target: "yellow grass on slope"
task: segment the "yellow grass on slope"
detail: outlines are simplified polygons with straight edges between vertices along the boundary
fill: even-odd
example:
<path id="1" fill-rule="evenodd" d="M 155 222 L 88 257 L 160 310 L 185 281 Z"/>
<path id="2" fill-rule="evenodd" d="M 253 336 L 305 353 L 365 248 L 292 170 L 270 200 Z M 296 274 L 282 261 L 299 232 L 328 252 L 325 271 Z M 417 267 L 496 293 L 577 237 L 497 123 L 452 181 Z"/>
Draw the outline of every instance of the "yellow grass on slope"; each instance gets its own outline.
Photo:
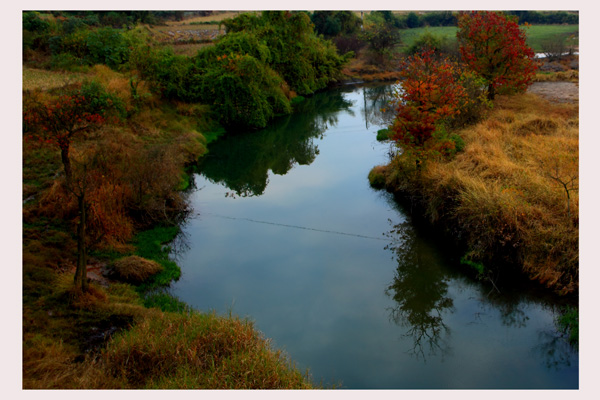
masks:
<path id="1" fill-rule="evenodd" d="M 499 98 L 487 119 L 459 132 L 466 144 L 464 151 L 448 162 L 429 162 L 421 175 L 421 189 L 433 220 L 440 216 L 448 219 L 465 234 L 470 250 L 468 257 L 476 261 L 496 260 L 517 262 L 530 277 L 562 293 L 577 291 L 578 282 L 578 106 L 571 104 L 552 104 L 532 94 Z"/>

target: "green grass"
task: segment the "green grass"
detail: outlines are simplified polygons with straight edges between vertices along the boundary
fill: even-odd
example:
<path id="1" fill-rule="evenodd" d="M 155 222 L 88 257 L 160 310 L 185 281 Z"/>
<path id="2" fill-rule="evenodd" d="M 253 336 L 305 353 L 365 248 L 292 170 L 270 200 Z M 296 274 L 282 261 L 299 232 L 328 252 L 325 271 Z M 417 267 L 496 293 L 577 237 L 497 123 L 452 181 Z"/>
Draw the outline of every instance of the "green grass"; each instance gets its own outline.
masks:
<path id="1" fill-rule="evenodd" d="M 383 141 L 390 140 L 390 136 L 391 132 L 387 129 L 383 128 L 385 129 L 382 129 L 378 130 L 376 138 L 379 141 Z"/>
<path id="2" fill-rule="evenodd" d="M 185 313 L 191 311 L 191 307 L 171 294 L 166 292 L 156 292 L 148 294 L 144 297 L 143 303 L 145 307 L 150 308 L 157 308 L 164 312 Z"/>
<path id="3" fill-rule="evenodd" d="M 404 47 L 408 48 L 413 45 L 416 40 L 423 34 L 427 32 L 440 37 L 446 37 L 449 43 L 450 44 L 456 42 L 456 37 L 457 27 L 453 26 L 447 27 L 424 27 L 401 30 L 401 37 L 402 43 Z"/>
<path id="4" fill-rule="evenodd" d="M 578 308 L 568 307 L 562 311 L 560 316 L 557 318 L 557 322 L 562 332 L 568 335 L 568 340 L 570 344 L 574 346 L 578 346 L 579 342 L 579 315 Z"/>
<path id="5" fill-rule="evenodd" d="M 485 268 L 483 264 L 482 263 L 474 262 L 470 260 L 465 256 L 463 256 L 460 260 L 460 264 L 466 265 L 472 268 L 477 271 L 479 275 L 483 275 Z"/>
<path id="6" fill-rule="evenodd" d="M 535 52 L 542 52 L 542 43 L 547 40 L 557 36 L 566 36 L 575 35 L 574 45 L 578 45 L 578 39 L 579 25 L 532 25 L 528 27 L 524 27 L 528 37 L 527 44 L 533 48 Z M 451 26 L 449 27 L 425 27 L 402 30 L 401 35 L 403 46 L 407 48 L 413 45 L 415 40 L 420 37 L 423 33 L 428 32 L 441 37 L 446 37 L 450 44 L 456 42 L 456 37 L 457 27 Z"/>
<path id="7" fill-rule="evenodd" d="M 215 141 L 226 133 L 225 129 L 221 127 L 217 128 L 208 132 L 203 132 L 203 135 L 206 139 L 206 143 L 208 144 L 214 141 Z"/>
<path id="8" fill-rule="evenodd" d="M 181 275 L 181 269 L 177 264 L 169 259 L 171 247 L 163 245 L 170 242 L 176 237 L 180 230 L 179 226 L 173 226 L 167 227 L 161 226 L 140 233 L 134 238 L 133 243 L 136 248 L 136 255 L 148 259 L 158 262 L 164 267 L 163 271 L 149 279 L 149 280 L 138 287 L 139 292 L 145 292 L 153 288 L 168 286 L 173 281 L 178 280 Z"/>
<path id="9" fill-rule="evenodd" d="M 528 45 L 533 48 L 535 52 L 542 52 L 542 43 L 547 40 L 551 39 L 554 37 L 567 36 L 575 35 L 574 45 L 578 45 L 579 43 L 578 39 L 579 25 L 532 25 L 524 29 L 526 30 L 528 39 L 527 40 Z"/>

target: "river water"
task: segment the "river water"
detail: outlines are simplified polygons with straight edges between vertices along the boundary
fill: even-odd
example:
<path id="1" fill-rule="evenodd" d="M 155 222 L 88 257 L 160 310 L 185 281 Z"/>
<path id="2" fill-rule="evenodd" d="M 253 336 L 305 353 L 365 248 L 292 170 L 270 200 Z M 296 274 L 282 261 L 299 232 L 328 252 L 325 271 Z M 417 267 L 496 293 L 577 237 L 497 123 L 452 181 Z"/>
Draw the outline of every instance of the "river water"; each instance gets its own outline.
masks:
<path id="1" fill-rule="evenodd" d="M 301 370 L 308 369 L 314 383 L 351 389 L 528 389 L 579 388 L 579 357 L 556 328 L 555 320 L 561 305 L 558 299 L 526 291 L 494 286 L 467 276 L 443 246 L 413 226 L 407 214 L 387 192 L 370 189 L 367 174 L 374 165 L 387 163 L 391 145 L 375 141 L 377 130 L 385 126 L 386 117 L 380 110 L 390 96 L 392 85 L 372 87 L 346 87 L 318 94 L 304 102 L 299 112 L 279 119 L 266 129 L 222 138 L 212 144 L 195 177 L 195 189 L 190 195 L 195 215 L 183 227 L 184 250 L 177 255 L 183 277 L 172 285 L 171 292 L 196 309 L 246 317 L 272 342 L 273 347 L 285 351 Z"/>

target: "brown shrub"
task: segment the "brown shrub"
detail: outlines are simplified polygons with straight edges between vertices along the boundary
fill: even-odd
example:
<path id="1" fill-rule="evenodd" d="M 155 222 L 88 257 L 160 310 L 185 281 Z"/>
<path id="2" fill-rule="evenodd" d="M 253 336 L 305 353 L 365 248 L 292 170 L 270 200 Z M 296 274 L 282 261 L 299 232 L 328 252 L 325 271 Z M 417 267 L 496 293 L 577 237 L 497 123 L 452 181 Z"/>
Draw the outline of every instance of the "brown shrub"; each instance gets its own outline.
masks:
<path id="1" fill-rule="evenodd" d="M 137 256 L 128 256 L 115 261 L 113 265 L 113 271 L 117 279 L 123 280 L 124 281 L 138 284 L 143 282 L 153 275 L 157 274 L 163 270 L 163 266 L 154 261 Z"/>

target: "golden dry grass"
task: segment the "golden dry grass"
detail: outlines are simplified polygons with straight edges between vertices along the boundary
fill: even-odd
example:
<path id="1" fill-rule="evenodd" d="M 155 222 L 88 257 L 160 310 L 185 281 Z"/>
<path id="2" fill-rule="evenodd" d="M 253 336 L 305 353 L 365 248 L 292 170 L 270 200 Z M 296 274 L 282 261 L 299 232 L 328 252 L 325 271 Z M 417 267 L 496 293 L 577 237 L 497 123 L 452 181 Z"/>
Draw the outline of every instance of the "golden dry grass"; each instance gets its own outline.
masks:
<path id="1" fill-rule="evenodd" d="M 118 279 L 128 282 L 138 283 L 138 284 L 143 282 L 153 275 L 157 274 L 163 270 L 163 266 L 158 263 L 158 262 L 150 260 L 137 256 L 128 256 L 115 261 L 113 265 L 114 271 Z"/>
<path id="2" fill-rule="evenodd" d="M 493 109 L 485 120 L 459 132 L 466 145 L 463 151 L 450 161 L 429 161 L 418 179 L 400 171 L 410 166 L 406 161 L 396 160 L 386 172 L 387 185 L 404 186 L 404 190 L 416 191 L 423 196 L 428 215 L 432 220 L 444 219 L 463 232 L 470 250 L 467 256 L 477 261 L 518 263 L 530 277 L 563 294 L 578 291 L 578 228 L 579 224 L 578 169 L 579 132 L 578 125 L 578 106 L 574 104 L 552 104 L 533 94 L 525 94 L 498 98 Z"/>
<path id="3" fill-rule="evenodd" d="M 23 67 L 23 90 L 33 90 L 37 89 L 42 90 L 47 90 L 61 87 L 69 84 L 80 83 L 89 78 L 90 74 L 45 70 Z"/>

